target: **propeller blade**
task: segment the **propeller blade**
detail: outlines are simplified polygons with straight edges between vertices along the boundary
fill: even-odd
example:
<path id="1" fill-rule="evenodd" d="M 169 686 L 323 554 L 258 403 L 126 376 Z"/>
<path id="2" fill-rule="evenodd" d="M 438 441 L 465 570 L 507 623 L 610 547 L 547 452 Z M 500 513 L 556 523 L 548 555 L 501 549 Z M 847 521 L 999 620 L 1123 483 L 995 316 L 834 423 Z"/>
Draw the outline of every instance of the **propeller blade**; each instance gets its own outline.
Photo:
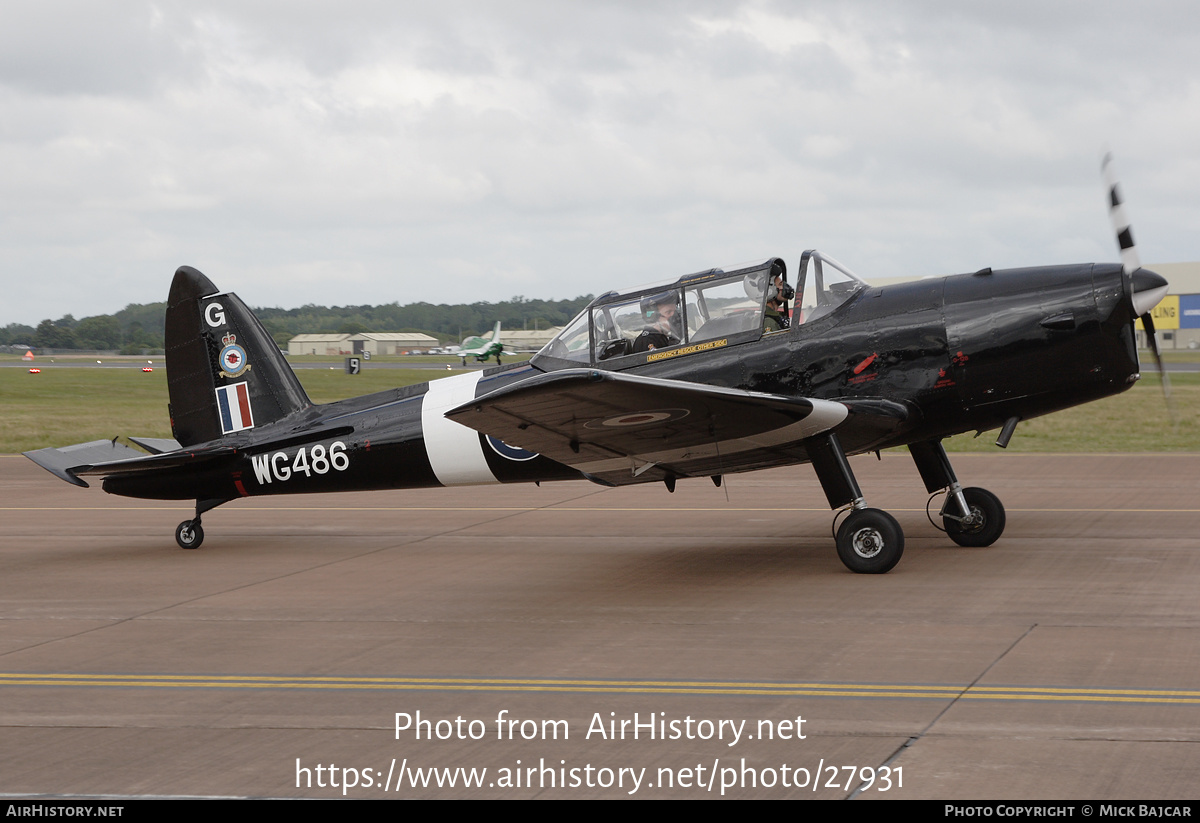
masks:
<path id="1" fill-rule="evenodd" d="M 1120 251 L 1123 268 L 1126 274 L 1131 276 L 1140 267 L 1140 263 L 1129 220 L 1120 191 L 1111 152 L 1104 154 L 1102 169 L 1109 195 L 1109 213 Z"/>
<path id="2" fill-rule="evenodd" d="M 1102 161 L 1102 170 L 1109 197 L 1109 214 L 1117 240 L 1124 272 L 1130 278 L 1132 303 L 1135 316 L 1140 316 L 1159 372 L 1168 412 L 1173 423 L 1178 422 L 1171 398 L 1170 382 L 1159 347 L 1151 311 L 1167 293 L 1169 285 L 1165 278 L 1152 271 L 1141 268 L 1139 257 L 1116 174 L 1111 152 L 1106 152 Z"/>
<path id="3" fill-rule="evenodd" d="M 1141 318 L 1161 379 L 1164 396 L 1168 406 L 1168 410 L 1173 421 L 1176 420 L 1171 397 L 1170 383 L 1158 345 L 1155 327 L 1151 313 L 1147 312 Z"/>

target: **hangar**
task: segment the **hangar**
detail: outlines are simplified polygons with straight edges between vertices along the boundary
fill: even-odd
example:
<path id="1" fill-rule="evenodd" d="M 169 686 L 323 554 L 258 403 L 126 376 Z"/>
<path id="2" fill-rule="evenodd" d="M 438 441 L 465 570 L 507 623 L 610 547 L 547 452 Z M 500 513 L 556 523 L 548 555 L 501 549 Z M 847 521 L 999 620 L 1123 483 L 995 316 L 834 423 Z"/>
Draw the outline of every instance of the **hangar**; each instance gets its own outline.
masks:
<path id="1" fill-rule="evenodd" d="M 395 332 L 397 333 L 321 334 L 302 334 L 292 337 L 288 344 L 288 355 L 347 355 L 368 353 L 372 355 L 393 355 L 406 351 L 423 352 L 440 345 L 437 339 L 427 334 L 412 332 Z"/>

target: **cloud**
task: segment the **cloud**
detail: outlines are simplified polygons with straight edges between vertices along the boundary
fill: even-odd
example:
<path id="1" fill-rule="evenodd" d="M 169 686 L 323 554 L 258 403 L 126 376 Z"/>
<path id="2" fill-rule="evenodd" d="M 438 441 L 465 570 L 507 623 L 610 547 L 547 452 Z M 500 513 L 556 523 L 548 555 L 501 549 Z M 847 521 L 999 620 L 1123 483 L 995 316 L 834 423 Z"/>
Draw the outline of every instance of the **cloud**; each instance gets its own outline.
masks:
<path id="1" fill-rule="evenodd" d="M 463 1 L 445 4 L 161 2 L 114 5 L 12 3 L 0 39 L 0 158 L 7 176 L 0 198 L 0 268 L 7 287 L 0 324 L 115 311 L 127 303 L 161 300 L 175 266 L 192 264 L 254 305 L 444 300 L 448 291 L 487 301 L 525 295 L 572 297 L 745 259 L 821 247 L 868 278 L 1116 257 L 1103 212 L 1097 163 L 1103 143 L 1117 150 L 1146 259 L 1195 259 L 1198 89 L 1191 70 L 1198 39 L 1184 3 L 1150 3 L 1130 17 L 1122 4 L 800 3 L 488 3 Z"/>

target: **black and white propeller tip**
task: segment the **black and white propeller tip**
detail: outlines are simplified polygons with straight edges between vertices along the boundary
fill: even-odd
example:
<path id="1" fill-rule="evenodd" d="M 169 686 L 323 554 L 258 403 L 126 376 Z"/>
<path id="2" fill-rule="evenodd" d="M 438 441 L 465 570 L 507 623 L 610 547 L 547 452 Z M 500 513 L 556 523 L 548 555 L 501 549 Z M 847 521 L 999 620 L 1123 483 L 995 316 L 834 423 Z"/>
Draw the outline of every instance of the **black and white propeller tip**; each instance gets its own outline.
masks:
<path id="1" fill-rule="evenodd" d="M 1102 161 L 1102 171 L 1108 192 L 1110 218 L 1116 236 L 1123 269 L 1130 282 L 1130 294 L 1134 316 L 1141 318 L 1161 378 L 1164 395 L 1167 400 L 1169 412 L 1174 416 L 1170 401 L 1170 385 L 1158 344 L 1153 320 L 1152 311 L 1166 295 L 1169 289 L 1169 282 L 1156 272 L 1141 267 L 1139 257 L 1115 169 L 1111 152 L 1106 152 Z"/>
<path id="2" fill-rule="evenodd" d="M 1101 163 L 1108 194 L 1110 217 L 1119 248 L 1123 270 L 1131 279 L 1131 292 L 1135 315 L 1141 317 L 1148 314 L 1166 295 L 1169 285 L 1165 278 L 1155 272 L 1141 267 L 1137 249 L 1115 169 L 1111 152 L 1106 152 Z"/>

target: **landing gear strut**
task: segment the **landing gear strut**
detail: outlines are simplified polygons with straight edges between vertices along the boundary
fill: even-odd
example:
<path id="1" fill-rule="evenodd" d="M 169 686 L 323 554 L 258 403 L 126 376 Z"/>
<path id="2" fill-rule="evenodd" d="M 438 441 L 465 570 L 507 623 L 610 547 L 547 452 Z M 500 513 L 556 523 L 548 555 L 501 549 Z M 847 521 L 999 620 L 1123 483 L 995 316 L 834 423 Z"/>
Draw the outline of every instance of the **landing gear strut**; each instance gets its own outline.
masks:
<path id="1" fill-rule="evenodd" d="M 201 520 L 202 514 L 228 501 L 225 499 L 196 500 L 196 515 L 194 519 L 186 520 L 178 524 L 175 531 L 175 539 L 180 548 L 188 550 L 199 548 L 203 542 L 204 536 Z"/>
<path id="2" fill-rule="evenodd" d="M 939 513 L 948 536 L 958 545 L 966 547 L 984 547 L 992 545 L 1003 533 L 1006 523 L 1005 511 L 998 497 L 985 489 L 973 487 L 964 488 L 959 484 L 940 440 L 909 444 L 909 448 L 928 491 L 932 494 L 942 490 L 946 490 L 946 500 Z"/>

